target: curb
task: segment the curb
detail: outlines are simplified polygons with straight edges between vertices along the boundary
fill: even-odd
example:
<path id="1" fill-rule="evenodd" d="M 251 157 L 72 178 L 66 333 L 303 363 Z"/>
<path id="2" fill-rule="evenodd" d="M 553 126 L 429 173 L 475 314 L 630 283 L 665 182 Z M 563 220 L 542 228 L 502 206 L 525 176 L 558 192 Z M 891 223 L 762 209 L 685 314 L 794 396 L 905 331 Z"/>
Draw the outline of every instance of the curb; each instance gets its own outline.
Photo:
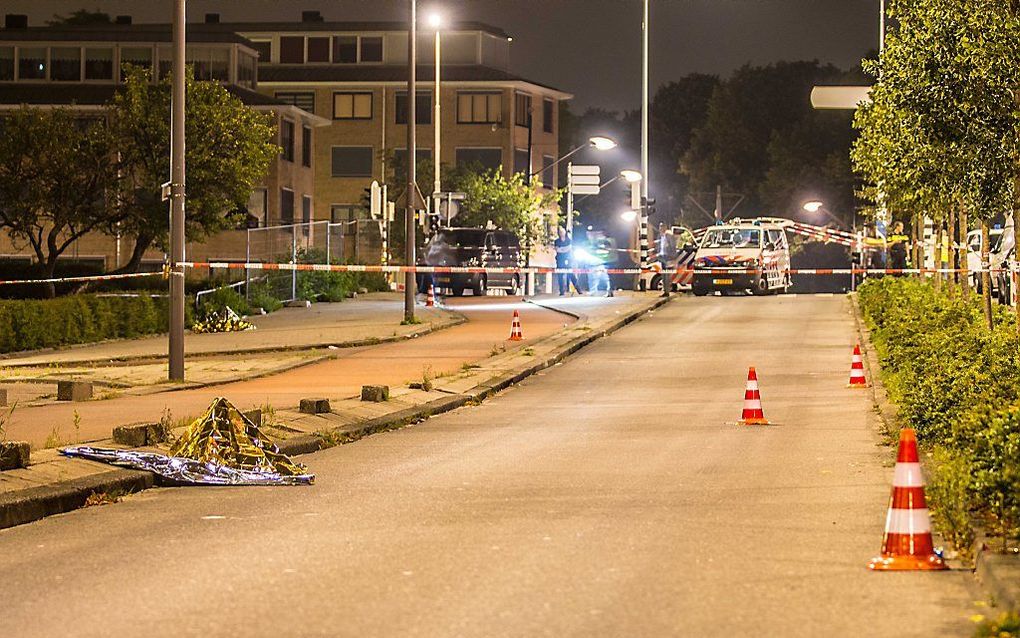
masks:
<path id="1" fill-rule="evenodd" d="M 983 587 L 992 595 L 995 605 L 1005 610 L 1016 609 L 1020 608 L 1020 591 L 1017 586 L 1017 578 L 1020 574 L 1020 554 L 1002 554 L 986 550 L 978 552 L 976 558 L 975 575 Z"/>
<path id="2" fill-rule="evenodd" d="M 648 312 L 669 303 L 671 297 L 659 299 L 651 305 L 626 314 L 607 326 L 571 340 L 544 358 L 522 370 L 503 374 L 473 387 L 464 394 L 454 394 L 352 425 L 331 430 L 321 435 L 301 435 L 277 443 L 281 452 L 294 456 L 304 455 L 353 441 L 376 433 L 398 429 L 474 402 L 478 403 L 546 368 L 553 366 L 584 347 L 638 320 Z M 46 486 L 0 495 L 0 529 L 28 523 L 52 515 L 79 509 L 93 492 L 109 492 L 114 490 L 139 491 L 157 485 L 156 477 L 148 472 L 123 469 L 115 469 L 108 472 Z"/>

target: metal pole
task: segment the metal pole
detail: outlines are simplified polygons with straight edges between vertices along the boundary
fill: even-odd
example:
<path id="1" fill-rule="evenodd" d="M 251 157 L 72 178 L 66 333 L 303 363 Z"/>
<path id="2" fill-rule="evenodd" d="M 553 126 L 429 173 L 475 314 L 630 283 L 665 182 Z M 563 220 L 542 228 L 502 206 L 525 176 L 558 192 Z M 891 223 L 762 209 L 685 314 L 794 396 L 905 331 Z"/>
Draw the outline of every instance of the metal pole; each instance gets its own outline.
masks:
<path id="1" fill-rule="evenodd" d="M 416 189 L 416 67 L 416 0 L 410 0 L 410 10 L 408 36 L 408 80 L 407 84 L 408 106 L 407 131 L 407 177 L 405 221 L 405 265 L 415 266 L 415 211 Z M 415 319 L 415 273 L 408 271 L 405 275 L 404 320 L 409 323 L 413 323 Z"/>
<path id="2" fill-rule="evenodd" d="M 184 270 L 182 266 L 176 265 L 185 260 L 185 46 L 186 0 L 174 0 L 173 28 L 172 99 L 171 117 L 170 236 L 170 258 L 172 265 L 169 288 L 170 300 L 168 358 L 168 378 L 172 381 L 183 381 L 185 377 L 184 356 L 184 327 L 185 311 Z"/>
<path id="3" fill-rule="evenodd" d="M 330 224 L 327 219 L 325 228 L 326 234 L 326 263 L 327 265 L 331 264 L 331 239 Z"/>
<path id="4" fill-rule="evenodd" d="M 884 52 L 884 47 L 886 28 L 885 24 L 886 22 L 886 15 L 885 0 L 880 0 L 880 35 L 879 33 L 880 45 L 879 50 L 880 54 Z"/>
<path id="5" fill-rule="evenodd" d="M 441 49 L 440 30 L 437 25 L 435 35 L 435 76 L 434 99 L 434 178 L 433 199 L 437 208 L 436 213 L 438 213 L 439 200 L 437 196 L 441 191 L 440 165 L 441 161 L 441 108 L 440 103 Z"/>
<path id="6" fill-rule="evenodd" d="M 723 217 L 722 206 L 722 189 L 721 185 L 717 185 L 716 194 L 715 219 L 717 223 L 721 222 Z"/>
<path id="7" fill-rule="evenodd" d="M 643 5 L 642 32 L 642 97 L 641 120 L 641 144 L 642 204 L 640 214 L 640 267 L 643 271 L 648 268 L 648 208 L 647 204 L 650 188 L 648 134 L 649 136 L 649 57 L 648 53 L 650 0 L 644 0 Z"/>
<path id="8" fill-rule="evenodd" d="M 571 173 L 572 173 L 572 162 L 568 164 L 567 204 L 567 211 L 566 216 L 567 232 L 568 238 L 572 239 L 573 221 L 573 197 Z"/>
<path id="9" fill-rule="evenodd" d="M 291 263 L 296 265 L 297 231 L 297 226 L 293 224 L 291 225 L 292 239 L 292 256 Z M 296 269 L 292 269 L 292 285 L 291 298 L 292 300 L 297 299 L 296 290 L 296 283 L 297 273 Z"/>
<path id="10" fill-rule="evenodd" d="M 246 265 L 245 270 L 245 295 L 246 299 L 250 299 L 250 271 L 246 264 L 251 263 L 251 257 L 250 244 L 251 230 L 249 227 L 246 231 L 246 257 L 245 261 Z"/>

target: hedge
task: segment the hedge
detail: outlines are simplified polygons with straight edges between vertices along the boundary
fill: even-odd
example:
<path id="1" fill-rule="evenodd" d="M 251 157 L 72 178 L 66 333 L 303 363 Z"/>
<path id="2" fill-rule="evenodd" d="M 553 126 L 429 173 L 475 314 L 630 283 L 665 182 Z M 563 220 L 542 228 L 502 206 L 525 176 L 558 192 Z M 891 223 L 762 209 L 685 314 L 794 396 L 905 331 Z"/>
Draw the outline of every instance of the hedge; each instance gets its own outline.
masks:
<path id="1" fill-rule="evenodd" d="M 91 294 L 83 294 L 44 300 L 0 300 L 0 352 L 4 353 L 94 342 L 108 339 L 137 337 L 166 331 L 168 323 L 168 301 L 164 298 L 155 298 L 145 295 L 126 297 L 102 296 Z"/>
<path id="2" fill-rule="evenodd" d="M 903 278 L 885 278 L 869 281 L 860 288 L 859 298 L 865 321 L 871 329 L 874 344 L 881 363 L 883 380 L 903 422 L 917 431 L 918 438 L 931 452 L 930 506 L 948 536 L 961 551 L 968 550 L 975 524 L 1007 538 L 1020 536 L 1020 343 L 1013 314 L 1005 308 L 996 307 L 994 329 L 987 328 L 978 296 L 936 289 L 927 281 Z"/>

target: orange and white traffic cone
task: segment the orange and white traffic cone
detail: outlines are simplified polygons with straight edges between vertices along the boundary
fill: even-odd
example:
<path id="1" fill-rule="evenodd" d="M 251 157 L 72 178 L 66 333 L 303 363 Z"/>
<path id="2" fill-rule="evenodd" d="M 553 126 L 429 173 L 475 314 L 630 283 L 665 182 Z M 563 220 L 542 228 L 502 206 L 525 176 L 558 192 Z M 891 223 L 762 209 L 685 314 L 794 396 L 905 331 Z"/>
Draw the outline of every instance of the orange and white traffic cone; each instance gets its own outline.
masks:
<path id="1" fill-rule="evenodd" d="M 515 309 L 513 314 L 511 332 L 509 339 L 511 341 L 520 341 L 524 339 L 521 326 L 520 318 L 518 310 Z"/>
<path id="2" fill-rule="evenodd" d="M 868 569 L 897 571 L 906 570 L 943 570 L 947 568 L 942 557 L 934 552 L 929 513 L 925 500 L 924 483 L 919 464 L 915 431 L 911 428 L 904 428 L 901 432 L 897 460 L 895 467 L 892 491 L 883 540 L 881 555 L 872 559 L 868 565 Z"/>
<path id="3" fill-rule="evenodd" d="M 743 425 L 769 425 L 768 420 L 764 417 L 756 373 L 755 369 L 752 365 L 749 369 L 745 392 L 744 404 L 742 413 L 742 417 L 739 423 Z"/>
<path id="4" fill-rule="evenodd" d="M 852 358 L 852 362 L 849 380 L 848 387 L 853 388 L 868 388 L 868 383 L 865 375 L 860 347 L 859 344 L 854 347 Z"/>
<path id="5" fill-rule="evenodd" d="M 435 307 L 434 285 L 430 284 L 427 295 L 426 300 L 425 307 Z"/>

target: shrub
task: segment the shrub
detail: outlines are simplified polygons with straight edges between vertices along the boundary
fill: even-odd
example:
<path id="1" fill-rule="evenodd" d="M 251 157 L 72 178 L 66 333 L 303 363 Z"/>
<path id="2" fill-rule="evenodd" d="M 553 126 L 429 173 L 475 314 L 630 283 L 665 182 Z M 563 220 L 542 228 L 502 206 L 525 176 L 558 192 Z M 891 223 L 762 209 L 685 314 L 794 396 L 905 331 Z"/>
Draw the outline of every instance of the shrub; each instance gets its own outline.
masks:
<path id="1" fill-rule="evenodd" d="M 92 342 L 108 339 L 134 337 L 166 331 L 168 323 L 168 303 L 166 299 L 154 299 L 146 295 L 134 297 L 112 297 L 92 295 L 75 295 L 52 299 L 0 300 L 0 352 L 13 352 Z"/>
<path id="2" fill-rule="evenodd" d="M 273 312 L 283 307 L 283 302 L 273 294 L 272 287 L 265 282 L 260 282 L 251 285 L 248 292 L 248 303 L 251 309 L 262 307 L 266 312 Z"/>
<path id="3" fill-rule="evenodd" d="M 205 317 L 211 314 L 221 312 L 228 306 L 237 313 L 243 315 L 249 314 L 251 310 L 248 302 L 243 295 L 234 288 L 224 286 L 216 289 L 212 292 L 201 297 L 199 303 L 199 315 Z"/>

